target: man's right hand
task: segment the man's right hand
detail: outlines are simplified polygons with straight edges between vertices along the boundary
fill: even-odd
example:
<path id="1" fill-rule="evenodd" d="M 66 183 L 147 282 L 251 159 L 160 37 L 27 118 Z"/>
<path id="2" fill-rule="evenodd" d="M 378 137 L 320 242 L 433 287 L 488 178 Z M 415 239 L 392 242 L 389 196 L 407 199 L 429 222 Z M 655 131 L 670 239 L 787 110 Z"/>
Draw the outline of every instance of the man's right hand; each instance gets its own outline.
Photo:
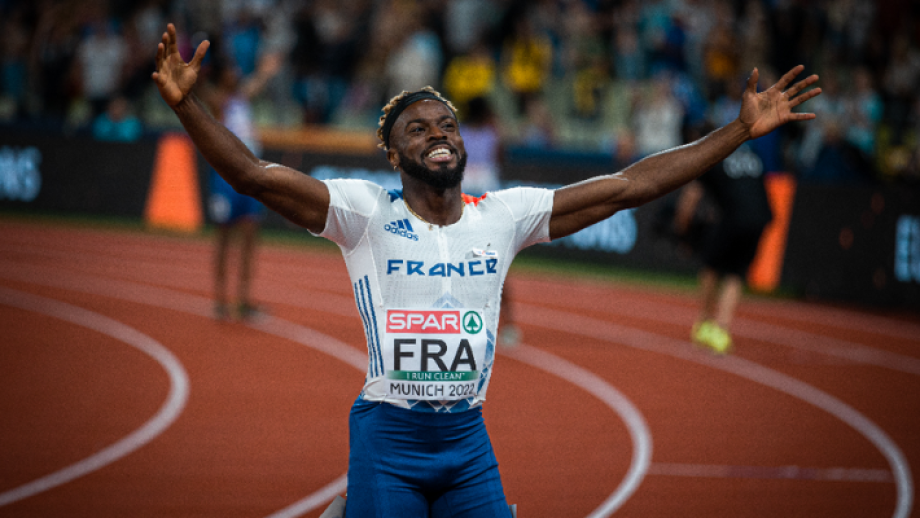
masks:
<path id="1" fill-rule="evenodd" d="M 163 98 L 169 106 L 174 107 L 186 98 L 197 80 L 203 59 L 209 46 L 209 40 L 202 41 L 190 62 L 185 64 L 178 50 L 175 26 L 171 22 L 162 36 L 162 41 L 158 45 L 156 60 L 156 71 L 151 75 Z"/>

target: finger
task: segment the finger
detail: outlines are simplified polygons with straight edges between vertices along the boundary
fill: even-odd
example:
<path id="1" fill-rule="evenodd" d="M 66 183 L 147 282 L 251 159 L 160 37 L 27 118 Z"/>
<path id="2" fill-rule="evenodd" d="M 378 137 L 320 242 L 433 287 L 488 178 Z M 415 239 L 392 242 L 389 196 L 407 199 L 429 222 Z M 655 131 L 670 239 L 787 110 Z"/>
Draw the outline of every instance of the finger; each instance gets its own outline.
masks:
<path id="1" fill-rule="evenodd" d="M 177 41 L 176 30 L 174 24 L 170 23 L 167 26 L 167 31 L 166 35 L 165 42 L 167 46 L 167 50 L 169 54 L 178 53 L 178 46 Z"/>
<path id="2" fill-rule="evenodd" d="M 189 64 L 196 72 L 200 69 L 202 60 L 203 60 L 210 45 L 209 40 L 203 40 L 199 45 L 192 59 Z"/>
<path id="3" fill-rule="evenodd" d="M 794 113 L 790 115 L 790 120 L 795 121 L 802 121 L 815 119 L 816 115 L 813 113 Z"/>
<path id="4" fill-rule="evenodd" d="M 799 92 L 808 86 L 809 86 L 819 80 L 817 75 L 813 74 L 805 79 L 796 83 L 785 92 L 788 98 L 792 98 L 794 96 Z"/>
<path id="5" fill-rule="evenodd" d="M 165 48 L 163 43 L 159 43 L 157 47 L 157 52 L 155 60 L 155 64 L 157 69 L 161 69 L 164 63 L 165 59 Z"/>
<path id="6" fill-rule="evenodd" d="M 752 93 L 757 93 L 757 87 L 759 76 L 759 70 L 755 67 L 748 79 L 747 83 L 746 90 Z"/>
<path id="7" fill-rule="evenodd" d="M 790 108 L 792 108 L 822 93 L 822 91 L 819 87 L 806 92 L 799 96 L 791 100 L 789 104 Z"/>
<path id="8" fill-rule="evenodd" d="M 781 90 L 785 89 L 786 86 L 791 83 L 794 78 L 804 70 L 804 65 L 798 65 L 792 69 L 781 77 L 779 81 L 776 83 L 776 87 Z"/>

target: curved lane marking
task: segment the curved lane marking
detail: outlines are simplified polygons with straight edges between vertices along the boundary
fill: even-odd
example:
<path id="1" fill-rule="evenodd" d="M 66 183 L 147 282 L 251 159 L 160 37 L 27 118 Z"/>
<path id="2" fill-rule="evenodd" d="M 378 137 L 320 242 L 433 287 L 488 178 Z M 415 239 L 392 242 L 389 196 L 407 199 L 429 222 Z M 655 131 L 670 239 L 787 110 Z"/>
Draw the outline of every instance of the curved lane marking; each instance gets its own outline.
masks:
<path id="1" fill-rule="evenodd" d="M 629 400 L 604 380 L 559 357 L 535 348 L 527 348 L 525 353 L 517 355 L 519 360 L 545 370 L 566 364 L 569 377 L 560 376 L 594 395 L 621 416 L 628 428 L 634 447 L 630 468 L 620 485 L 589 517 L 599 518 L 608 516 L 626 501 L 636 489 L 647 471 L 651 456 L 652 442 L 645 421 Z M 90 275 L 64 275 L 54 271 L 36 273 L 37 267 L 0 268 L 0 276 L 10 276 L 22 282 L 50 286 L 140 303 L 212 318 L 212 301 L 205 297 L 124 281 L 114 281 Z M 366 353 L 330 336 L 292 322 L 270 316 L 248 325 L 253 328 L 298 343 L 334 357 L 361 371 L 366 371 Z M 273 514 L 268 518 L 289 518 L 310 512 L 346 490 L 346 474 L 317 491 Z M 325 309 L 320 305 L 311 309 L 340 313 L 341 309 Z"/>
<path id="2" fill-rule="evenodd" d="M 905 514 L 902 510 L 912 508 L 913 492 L 912 479 L 909 468 L 903 455 L 894 443 L 876 425 L 854 410 L 831 396 L 825 395 L 830 398 L 830 402 L 825 401 L 827 408 L 820 406 L 822 405 L 813 401 L 808 401 L 812 404 L 830 412 L 840 418 L 859 431 L 878 447 L 890 464 L 895 477 L 895 481 L 898 488 L 898 503 L 895 516 L 901 516 Z M 684 342 L 651 334 L 647 334 L 651 336 L 641 338 L 626 344 L 631 346 L 662 353 L 667 354 L 699 363 L 703 363 L 724 370 L 723 366 L 703 361 L 698 357 L 693 356 L 680 353 L 678 349 L 665 349 L 655 348 L 650 340 L 648 345 L 642 346 L 641 341 L 649 338 L 653 340 L 661 341 L 662 339 L 676 343 L 682 346 L 687 344 Z M 791 390 L 795 391 L 796 389 L 787 387 L 794 385 L 786 382 L 782 379 L 778 380 L 774 379 L 774 388 L 783 391 Z M 770 370 L 757 364 L 750 362 L 756 369 L 765 369 L 771 373 L 781 377 L 786 376 L 774 371 Z M 564 329 L 564 331 L 585 334 L 582 333 L 583 327 L 574 325 L 574 329 Z M 834 406 L 832 401 L 835 401 L 841 405 L 837 414 L 828 409 Z M 546 326 L 546 319 L 537 319 L 530 324 Z M 823 394 L 809 385 L 793 380 L 794 381 L 821 394 Z M 316 309 L 330 311 L 331 308 L 315 307 L 310 309 Z M 772 386 L 768 384 L 767 380 L 759 380 L 758 382 Z M 809 333 L 797 333 L 799 337 L 803 337 Z M 166 306 L 176 310 L 174 303 Z M 794 396 L 802 400 L 799 393 L 793 393 Z M 864 355 L 860 360 L 867 362 L 867 358 Z M 849 409 L 854 414 L 847 414 L 846 409 Z M 738 375 L 738 372 L 731 370 L 727 371 Z M 334 313 L 341 313 L 341 310 L 333 310 Z M 723 359 L 720 359 L 716 361 L 724 364 Z M 840 417 L 844 415 L 849 415 L 847 419 Z M 606 336 L 598 338 L 609 340 Z M 636 329 L 635 332 L 645 333 Z M 613 324 L 604 323 L 609 326 L 613 326 Z M 210 309 L 204 310 L 209 314 Z M 628 328 L 616 327 L 623 330 Z M 876 363 L 869 360 L 868 363 Z M 569 315 L 562 312 L 557 313 Z M 850 359 L 856 359 L 851 356 Z M 730 360 L 730 358 L 724 360 Z"/>
<path id="3" fill-rule="evenodd" d="M 920 376 L 920 358 L 905 355 L 845 340 L 738 316 L 734 321 L 733 334 L 755 340 L 841 359 L 849 362 L 876 366 L 914 375 Z M 697 314 L 696 310 L 679 305 L 665 302 L 653 302 L 640 300 L 627 303 L 613 301 L 604 309 L 607 314 L 617 314 L 648 321 L 653 314 L 655 321 L 674 325 L 689 326 Z M 597 305 L 591 305 L 589 299 L 580 299 L 577 309 L 598 310 Z"/>
<path id="4" fill-rule="evenodd" d="M 903 453 L 890 437 L 872 421 L 842 401 L 806 383 L 748 360 L 735 356 L 718 358 L 700 353 L 691 348 L 689 342 L 576 314 L 524 304 L 517 304 L 516 319 L 531 325 L 584 336 L 670 356 L 689 361 L 740 376 L 787 394 L 828 412 L 860 433 L 881 452 L 888 462 L 894 476 L 897 489 L 897 499 L 893 518 L 908 518 L 913 504 L 913 485 L 910 467 Z"/>
<path id="5" fill-rule="evenodd" d="M 909 374 L 920 376 L 920 358 L 913 357 L 845 340 L 759 321 L 739 316 L 735 321 L 735 334 L 760 341 L 840 359 L 854 363 L 871 365 Z M 353 295 L 344 296 L 321 290 L 312 280 L 323 276 L 325 272 L 307 267 L 299 268 L 284 265 L 276 268 L 291 272 L 288 276 L 272 276 L 273 281 L 279 282 L 283 279 L 297 278 L 301 289 L 319 289 L 324 292 L 322 298 L 294 298 L 289 293 L 273 291 L 264 293 L 261 297 L 266 302 L 287 304 L 349 316 L 355 315 Z M 676 325 L 688 325 L 696 315 L 695 310 L 676 304 L 639 300 L 626 304 L 613 304 L 617 313 L 647 320 L 650 313 L 656 315 L 657 320 Z M 31 249 L 28 253 L 48 257 L 71 258 L 73 254 L 57 251 Z M 181 279 L 174 279 L 167 276 L 159 280 L 160 285 L 182 289 L 188 288 Z M 82 251 L 83 256 L 93 257 L 94 264 L 104 261 L 111 261 L 110 257 Z M 200 274 L 200 269 L 175 265 L 172 270 L 190 274 Z M 162 264 L 146 261 L 145 265 L 153 267 Z M 885 329 L 874 328 L 871 332 L 880 333 Z M 596 306 L 584 305 L 584 307 L 596 310 Z M 315 275 L 303 275 L 310 271 Z M 665 305 L 669 311 L 661 311 Z"/>
<path id="6" fill-rule="evenodd" d="M 167 349 L 155 340 L 131 327 L 100 314 L 66 303 L 0 286 L 0 305 L 5 305 L 45 315 L 96 331 L 132 346 L 155 360 L 168 374 L 170 385 L 168 396 L 156 414 L 141 427 L 113 444 L 86 458 L 50 474 L 0 494 L 0 507 L 48 490 L 97 470 L 133 452 L 157 437 L 175 421 L 184 409 L 189 393 L 189 382 L 187 374 L 180 361 Z"/>
<path id="7" fill-rule="evenodd" d="M 651 435 L 644 417 L 628 398 L 603 379 L 592 372 L 549 352 L 524 344 L 520 344 L 514 348 L 501 350 L 502 354 L 561 378 L 583 389 L 603 402 L 622 418 L 628 429 L 633 445 L 633 450 L 630 465 L 623 480 L 613 493 L 596 508 L 587 518 L 607 518 L 621 507 L 638 488 L 649 468 L 653 449 Z"/>

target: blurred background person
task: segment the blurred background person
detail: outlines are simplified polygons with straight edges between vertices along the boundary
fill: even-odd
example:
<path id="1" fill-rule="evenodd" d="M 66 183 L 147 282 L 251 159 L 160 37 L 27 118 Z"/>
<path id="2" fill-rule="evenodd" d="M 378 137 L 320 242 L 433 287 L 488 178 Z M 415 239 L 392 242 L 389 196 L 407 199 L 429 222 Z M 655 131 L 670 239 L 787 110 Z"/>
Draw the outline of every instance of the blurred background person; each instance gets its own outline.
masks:
<path id="1" fill-rule="evenodd" d="M 117 95 L 109 101 L 105 111 L 97 116 L 93 121 L 92 130 L 93 137 L 98 140 L 105 141 L 132 142 L 138 140 L 143 134 L 143 126 L 139 118 L 134 114 L 127 98 L 121 95 Z"/>
<path id="2" fill-rule="evenodd" d="M 463 138 L 468 157 L 463 179 L 464 194 L 476 197 L 487 196 L 487 193 L 501 188 L 500 175 L 504 153 L 504 131 L 494 113 L 488 100 L 484 97 L 476 97 L 468 101 L 466 114 L 463 120 Z M 509 276 L 504 283 L 501 302 L 501 318 L 498 331 L 498 341 L 501 346 L 512 347 L 521 341 L 521 329 L 515 324 L 511 300 L 511 285 Z"/>
<path id="3" fill-rule="evenodd" d="M 733 344 L 730 329 L 734 314 L 743 294 L 747 272 L 755 257 L 763 230 L 772 219 L 772 213 L 764 184 L 764 169 L 762 161 L 749 143 L 745 143 L 729 156 L 695 181 L 683 188 L 676 204 L 674 227 L 679 235 L 686 235 L 691 230 L 695 213 L 704 195 L 708 195 L 718 209 L 717 221 L 706 233 L 702 242 L 701 251 L 703 266 L 698 275 L 700 307 L 698 316 L 691 330 L 692 341 L 718 354 L 728 354 Z M 714 126 L 707 124 L 688 131 L 690 140 L 706 135 Z"/>
<path id="4" fill-rule="evenodd" d="M 262 311 L 253 302 L 251 296 L 251 286 L 260 224 L 265 212 L 264 206 L 255 199 L 238 193 L 211 168 L 209 179 L 209 189 L 208 208 L 210 217 L 217 225 L 217 240 L 214 259 L 214 280 L 215 316 L 223 321 L 234 316 L 227 293 L 228 279 L 228 258 L 233 233 L 239 233 L 240 246 L 235 307 L 235 315 L 242 319 L 251 319 Z M 233 64 L 220 64 L 214 68 L 215 82 L 212 88 L 204 92 L 203 99 L 214 116 L 239 138 L 257 157 L 262 153 L 254 126 L 251 100 L 264 89 L 269 80 L 277 73 L 281 65 L 281 55 L 269 54 L 260 58 L 257 68 L 250 76 L 242 76 L 239 69 Z"/>

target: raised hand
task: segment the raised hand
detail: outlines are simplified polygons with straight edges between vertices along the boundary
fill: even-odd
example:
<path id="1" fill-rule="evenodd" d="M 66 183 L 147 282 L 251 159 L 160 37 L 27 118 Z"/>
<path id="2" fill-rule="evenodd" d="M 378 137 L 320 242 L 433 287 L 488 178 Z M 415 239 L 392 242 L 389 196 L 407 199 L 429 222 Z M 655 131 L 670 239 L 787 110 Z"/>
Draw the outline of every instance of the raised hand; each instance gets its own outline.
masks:
<path id="1" fill-rule="evenodd" d="M 197 80 L 203 59 L 209 46 L 209 40 L 202 41 L 190 62 L 185 64 L 178 50 L 175 26 L 171 22 L 162 36 L 162 40 L 158 45 L 156 60 L 156 70 L 151 77 L 155 82 L 163 98 L 169 106 L 175 106 L 186 98 Z"/>
<path id="2" fill-rule="evenodd" d="M 796 83 L 791 87 L 784 90 L 792 81 L 804 69 L 804 65 L 798 65 L 788 72 L 774 85 L 765 91 L 757 92 L 758 70 L 755 68 L 747 82 L 747 86 L 743 94 L 739 119 L 749 130 L 750 138 L 755 139 L 768 133 L 780 126 L 790 121 L 798 121 L 814 119 L 815 113 L 793 113 L 792 109 L 802 103 L 820 94 L 821 88 L 815 88 L 799 95 L 802 90 L 818 81 L 818 75 L 812 75 Z"/>

